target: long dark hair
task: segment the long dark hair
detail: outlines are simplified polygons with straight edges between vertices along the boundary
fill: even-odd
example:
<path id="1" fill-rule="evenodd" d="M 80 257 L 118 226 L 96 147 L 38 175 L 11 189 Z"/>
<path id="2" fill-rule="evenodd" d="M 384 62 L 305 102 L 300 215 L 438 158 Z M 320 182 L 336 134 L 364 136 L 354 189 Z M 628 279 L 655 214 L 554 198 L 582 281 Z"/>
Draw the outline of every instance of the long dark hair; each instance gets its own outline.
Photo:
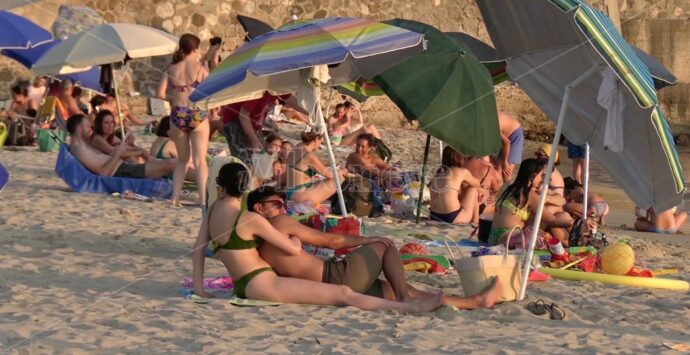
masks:
<path id="1" fill-rule="evenodd" d="M 516 207 L 521 208 L 526 205 L 529 193 L 532 187 L 532 183 L 537 174 L 545 168 L 547 161 L 542 159 L 529 158 L 522 161 L 516 177 L 512 184 L 510 184 L 500 196 L 496 203 L 497 209 L 500 209 L 504 200 L 517 201 Z"/>
<path id="2" fill-rule="evenodd" d="M 455 149 L 447 145 L 443 150 L 442 155 L 441 166 L 437 169 L 436 174 L 442 174 L 448 171 L 453 167 L 461 167 L 463 163 L 465 157 Z"/>
<path id="3" fill-rule="evenodd" d="M 115 117 L 114 115 L 111 111 L 107 110 L 103 110 L 98 112 L 95 118 L 94 129 L 95 133 L 99 135 L 103 135 L 103 122 L 105 117 L 108 116 L 112 116 L 114 121 Z M 114 133 L 107 137 L 107 142 L 112 143 Z"/>
<path id="4" fill-rule="evenodd" d="M 172 64 L 176 64 L 180 62 L 188 55 L 198 48 L 200 43 L 200 39 L 196 36 L 188 33 L 181 36 L 179 40 L 178 48 L 174 54 L 172 60 Z"/>
<path id="5" fill-rule="evenodd" d="M 239 163 L 229 163 L 222 166 L 216 179 L 217 185 L 225 191 L 230 197 L 240 197 L 249 190 L 251 183 L 250 173 L 245 166 Z"/>

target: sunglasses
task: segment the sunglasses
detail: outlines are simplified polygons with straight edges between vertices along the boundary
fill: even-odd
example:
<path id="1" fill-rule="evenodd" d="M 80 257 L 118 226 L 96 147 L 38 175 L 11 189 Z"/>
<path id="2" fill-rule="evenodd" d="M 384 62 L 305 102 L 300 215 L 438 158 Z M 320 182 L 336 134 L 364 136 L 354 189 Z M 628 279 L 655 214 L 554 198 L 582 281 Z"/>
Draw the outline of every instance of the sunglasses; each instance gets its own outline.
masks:
<path id="1" fill-rule="evenodd" d="M 281 199 L 274 199 L 272 200 L 268 200 L 259 202 L 259 204 L 264 205 L 269 204 L 276 208 L 284 208 L 285 206 L 285 202 Z"/>

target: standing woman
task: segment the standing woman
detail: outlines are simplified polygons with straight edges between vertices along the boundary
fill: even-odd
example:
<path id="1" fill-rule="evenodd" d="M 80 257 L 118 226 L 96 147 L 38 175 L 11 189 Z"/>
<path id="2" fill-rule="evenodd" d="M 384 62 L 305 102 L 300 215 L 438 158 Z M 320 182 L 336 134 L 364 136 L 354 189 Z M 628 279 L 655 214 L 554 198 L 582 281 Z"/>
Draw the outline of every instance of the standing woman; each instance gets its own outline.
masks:
<path id="1" fill-rule="evenodd" d="M 171 201 L 172 205 L 179 205 L 180 196 L 190 154 L 195 168 L 199 193 L 200 205 L 205 206 L 206 198 L 205 194 L 208 169 L 205 157 L 206 157 L 209 137 L 209 125 L 206 112 L 190 108 L 189 97 L 199 83 L 208 76 L 208 69 L 201 63 L 198 47 L 201 39 L 191 34 L 185 34 L 180 37 L 178 48 L 173 57 L 172 63 L 163 77 L 158 90 L 158 97 L 165 98 L 169 83 L 171 88 L 172 110 L 170 117 L 171 128 L 169 137 L 174 141 L 178 156 L 177 164 L 173 176 L 173 191 Z"/>

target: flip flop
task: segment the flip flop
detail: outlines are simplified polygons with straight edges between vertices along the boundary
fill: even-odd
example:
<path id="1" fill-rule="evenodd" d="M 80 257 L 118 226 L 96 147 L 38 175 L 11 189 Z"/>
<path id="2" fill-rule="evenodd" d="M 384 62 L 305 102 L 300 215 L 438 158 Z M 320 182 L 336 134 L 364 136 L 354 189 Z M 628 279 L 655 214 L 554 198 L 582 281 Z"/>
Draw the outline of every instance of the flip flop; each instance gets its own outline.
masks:
<path id="1" fill-rule="evenodd" d="M 526 307 L 526 309 L 533 313 L 535 315 L 541 316 L 549 312 L 547 309 L 547 305 L 545 304 L 543 300 L 539 299 L 537 301 L 528 303 Z"/>
<path id="2" fill-rule="evenodd" d="M 555 320 L 562 320 L 566 317 L 566 313 L 564 310 L 554 303 L 545 306 L 547 311 L 550 315 L 550 319 Z"/>

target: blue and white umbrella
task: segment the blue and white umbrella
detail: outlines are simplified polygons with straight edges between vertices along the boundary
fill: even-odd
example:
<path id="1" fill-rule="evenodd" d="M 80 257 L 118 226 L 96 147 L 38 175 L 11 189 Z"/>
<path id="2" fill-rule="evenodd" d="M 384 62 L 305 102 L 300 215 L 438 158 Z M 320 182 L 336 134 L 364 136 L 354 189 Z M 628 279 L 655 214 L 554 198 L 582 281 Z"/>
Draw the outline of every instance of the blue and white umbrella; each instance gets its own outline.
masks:
<path id="1" fill-rule="evenodd" d="M 46 30 L 29 20 L 23 17 L 7 11 L 0 10 L 0 49 L 24 49 L 33 47 L 51 41 L 53 38 L 50 32 Z"/>

